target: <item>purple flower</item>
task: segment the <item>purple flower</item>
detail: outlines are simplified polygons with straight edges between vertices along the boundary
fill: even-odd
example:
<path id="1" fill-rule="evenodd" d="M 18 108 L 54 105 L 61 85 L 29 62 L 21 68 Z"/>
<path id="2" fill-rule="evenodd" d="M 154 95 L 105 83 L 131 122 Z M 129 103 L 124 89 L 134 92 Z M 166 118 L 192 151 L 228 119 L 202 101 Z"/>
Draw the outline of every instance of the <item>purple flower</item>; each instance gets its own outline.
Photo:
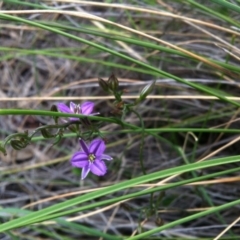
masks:
<path id="1" fill-rule="evenodd" d="M 57 104 L 57 107 L 60 112 L 74 114 L 91 115 L 95 115 L 99 113 L 92 113 L 94 107 L 94 103 L 89 101 L 87 101 L 80 105 L 81 104 L 76 104 L 72 102 L 70 102 L 70 109 L 66 104 L 62 103 Z M 77 121 L 80 119 L 78 118 L 70 117 L 69 119 L 72 121 Z"/>
<path id="2" fill-rule="evenodd" d="M 79 140 L 82 150 L 82 151 L 77 152 L 72 156 L 71 161 L 72 166 L 79 168 L 82 168 L 82 174 L 81 178 L 83 179 L 87 176 L 90 171 L 94 174 L 98 176 L 101 176 L 106 174 L 107 170 L 107 168 L 103 160 L 113 160 L 111 159 L 113 158 L 108 155 L 104 154 L 105 149 L 106 147 L 104 141 L 101 139 L 94 139 L 87 147 L 87 144 L 81 139 Z"/>

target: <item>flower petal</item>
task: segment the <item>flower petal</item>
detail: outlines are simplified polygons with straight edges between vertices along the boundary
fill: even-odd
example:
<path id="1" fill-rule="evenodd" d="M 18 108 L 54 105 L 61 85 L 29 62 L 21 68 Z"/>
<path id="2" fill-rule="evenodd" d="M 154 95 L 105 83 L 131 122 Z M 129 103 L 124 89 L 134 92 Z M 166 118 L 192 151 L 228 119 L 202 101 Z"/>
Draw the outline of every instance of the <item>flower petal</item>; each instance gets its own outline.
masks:
<path id="1" fill-rule="evenodd" d="M 91 165 L 90 163 L 90 168 L 91 172 L 98 176 L 101 176 L 106 174 L 107 170 L 107 168 L 104 162 L 100 160 L 95 160 Z"/>
<path id="2" fill-rule="evenodd" d="M 89 155 L 89 152 L 87 144 L 81 139 L 79 139 L 79 142 L 83 151 L 88 155 Z"/>
<path id="3" fill-rule="evenodd" d="M 104 160 L 109 160 L 109 161 L 113 159 L 111 156 L 104 154 L 102 154 L 100 158 Z"/>
<path id="4" fill-rule="evenodd" d="M 90 115 L 92 112 L 94 107 L 94 103 L 92 102 L 86 101 L 88 102 L 84 102 L 81 106 L 81 111 L 83 115 Z"/>
<path id="5" fill-rule="evenodd" d="M 76 104 L 72 102 L 70 102 L 70 109 L 72 113 L 75 113 L 75 111 L 74 111 L 76 107 Z"/>
<path id="6" fill-rule="evenodd" d="M 95 154 L 97 156 L 101 156 L 104 152 L 106 147 L 104 141 L 101 139 L 96 139 L 92 141 L 89 146 L 89 152 Z"/>
<path id="7" fill-rule="evenodd" d="M 80 168 L 86 167 L 84 166 L 88 165 L 89 161 L 88 160 L 88 155 L 86 153 L 82 152 L 76 152 L 72 157 L 70 161 L 71 161 L 72 166 Z"/>
<path id="8" fill-rule="evenodd" d="M 62 103 L 61 103 L 57 104 L 57 106 L 58 110 L 64 113 L 73 113 L 68 106 Z"/>
<path id="9" fill-rule="evenodd" d="M 88 174 L 90 170 L 90 168 L 89 164 L 82 169 L 82 171 L 81 178 L 83 181 L 84 177 L 85 179 Z"/>

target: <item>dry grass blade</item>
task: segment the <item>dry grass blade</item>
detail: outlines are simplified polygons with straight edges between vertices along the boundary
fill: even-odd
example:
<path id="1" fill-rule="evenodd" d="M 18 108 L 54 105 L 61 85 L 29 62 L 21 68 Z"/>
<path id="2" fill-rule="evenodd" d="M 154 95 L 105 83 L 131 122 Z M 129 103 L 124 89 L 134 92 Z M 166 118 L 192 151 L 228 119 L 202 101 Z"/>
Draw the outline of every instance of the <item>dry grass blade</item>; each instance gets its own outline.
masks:
<path id="1" fill-rule="evenodd" d="M 71 11 L 51 10 L 32 10 L 16 11 L 12 11 L 8 10 L 10 11 L 0 11 L 0 13 L 9 14 L 14 14 L 18 15 L 25 14 L 34 14 L 39 13 L 37 14 L 43 13 L 48 14 L 52 13 L 53 14 L 61 14 L 78 17 L 100 22 L 109 24 L 124 30 L 126 30 L 132 33 L 139 35 L 155 41 L 173 49 L 177 50 L 187 55 L 188 56 L 198 60 L 210 66 L 227 73 L 231 75 L 231 72 L 220 66 L 219 65 L 212 62 L 205 58 L 191 52 L 185 49 L 181 48 L 176 45 L 170 43 L 155 37 L 144 33 L 142 32 L 114 22 L 96 16 L 88 13 L 80 13 Z M 235 50 L 235 48 L 232 44 L 231 48 Z"/>

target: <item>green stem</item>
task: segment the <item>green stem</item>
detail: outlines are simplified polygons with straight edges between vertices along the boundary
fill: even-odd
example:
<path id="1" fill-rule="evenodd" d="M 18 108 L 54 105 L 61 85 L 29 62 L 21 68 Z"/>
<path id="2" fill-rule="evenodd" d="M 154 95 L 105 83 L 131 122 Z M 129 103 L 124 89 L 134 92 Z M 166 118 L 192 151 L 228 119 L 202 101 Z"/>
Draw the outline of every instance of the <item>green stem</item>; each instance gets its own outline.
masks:
<path id="1" fill-rule="evenodd" d="M 47 116 L 68 117 L 83 118 L 87 118 L 91 120 L 113 123 L 129 128 L 130 129 L 121 130 L 121 134 L 122 133 L 136 132 L 137 133 L 142 132 L 142 128 L 139 127 L 135 125 L 127 123 L 115 118 L 109 118 L 97 116 L 89 116 L 78 114 L 73 114 L 56 112 L 39 110 L 17 109 L 0 109 L 0 115 L 28 115 Z M 240 133 L 240 129 L 233 129 L 211 128 L 204 128 L 206 129 L 198 128 L 152 128 L 148 129 L 144 129 L 145 133 L 150 133 L 179 132 L 195 132 L 216 133 L 233 133 L 235 134 Z"/>
<path id="2" fill-rule="evenodd" d="M 145 167 L 143 161 L 143 155 L 144 139 L 144 134 L 145 136 L 144 132 L 145 132 L 144 122 L 142 118 L 138 112 L 133 109 L 129 110 L 131 111 L 139 118 L 141 126 L 141 131 L 142 129 L 141 133 L 142 137 L 141 136 L 140 151 L 140 163 L 143 174 L 146 175 L 146 172 Z"/>

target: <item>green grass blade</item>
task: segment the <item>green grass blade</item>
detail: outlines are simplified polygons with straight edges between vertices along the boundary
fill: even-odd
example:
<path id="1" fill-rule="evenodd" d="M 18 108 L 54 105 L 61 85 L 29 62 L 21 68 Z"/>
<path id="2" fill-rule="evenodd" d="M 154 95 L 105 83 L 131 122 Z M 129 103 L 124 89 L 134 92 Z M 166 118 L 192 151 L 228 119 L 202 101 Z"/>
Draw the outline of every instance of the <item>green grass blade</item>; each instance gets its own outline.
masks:
<path id="1" fill-rule="evenodd" d="M 219 4 L 219 5 L 227 8 L 238 13 L 240 13 L 240 6 L 237 5 L 229 2 L 228 1 L 218 0 L 209 0 L 212 2 Z"/>
<path id="2" fill-rule="evenodd" d="M 0 226 L 0 233 L 10 229 L 15 228 L 36 220 L 37 222 L 39 218 L 47 217 L 50 214 L 54 213 L 84 202 L 112 193 L 131 187 L 138 184 L 144 183 L 161 179 L 170 176 L 199 169 L 222 165 L 232 163 L 240 162 L 240 156 L 231 156 L 233 157 L 217 158 L 219 159 L 210 160 L 203 162 L 194 163 L 173 168 L 160 171 L 150 174 L 135 178 L 134 179 L 118 183 L 112 186 L 93 192 L 66 201 L 46 208 L 42 210 L 38 211 L 14 220 L 12 220 L 1 225 Z"/>
<path id="3" fill-rule="evenodd" d="M 91 41 L 86 40 L 65 32 L 41 24 L 18 17 L 0 13 L 0 18 L 17 21 L 20 22 L 33 26 L 37 27 L 56 33 L 75 40 L 79 42 L 81 42 L 96 48 L 104 52 L 107 52 L 114 55 L 134 63 L 147 69 L 150 70 L 154 71 L 162 76 L 163 76 L 176 80 L 176 81 L 187 85 L 207 94 L 209 94 L 218 98 L 222 100 L 238 107 L 240 107 L 240 104 L 234 101 L 228 99 L 221 94 L 220 94 L 215 90 L 209 87 L 208 87 L 190 82 L 163 71 L 157 68 L 151 66 L 135 59 L 125 55 L 118 52 L 102 46 Z"/>

